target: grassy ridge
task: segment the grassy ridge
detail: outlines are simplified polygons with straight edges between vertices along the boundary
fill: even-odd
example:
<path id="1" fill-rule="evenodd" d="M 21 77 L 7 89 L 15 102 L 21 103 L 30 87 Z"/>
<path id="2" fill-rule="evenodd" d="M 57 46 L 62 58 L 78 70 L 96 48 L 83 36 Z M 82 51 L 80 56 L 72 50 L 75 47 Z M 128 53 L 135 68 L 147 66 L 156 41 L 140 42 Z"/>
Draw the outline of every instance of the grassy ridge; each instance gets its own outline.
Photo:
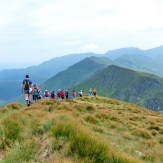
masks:
<path id="1" fill-rule="evenodd" d="M 157 111 L 159 111 L 163 110 L 163 104 L 162 100 L 163 92 L 163 78 L 161 78 L 151 74 L 139 72 L 132 70 L 120 67 L 113 65 L 111 65 L 85 82 L 75 86 L 70 89 L 80 90 L 81 88 L 84 92 L 88 93 L 89 88 L 96 88 L 98 92 L 99 95 L 104 96 L 112 97 L 112 98 L 136 104 L 143 107 Z"/>
<path id="2" fill-rule="evenodd" d="M 111 163 L 128 163 L 151 162 L 155 162 L 159 163 L 163 162 L 162 152 L 163 134 L 163 117 L 161 114 L 150 111 L 128 103 L 122 102 L 107 98 L 99 97 L 95 98 L 91 98 L 85 95 L 82 99 L 78 98 L 74 100 L 62 101 L 41 100 L 40 102 L 33 104 L 29 107 L 15 103 L 5 106 L 0 109 L 0 159 L 2 163 L 23 162 L 45 162 L 72 163 L 76 162 L 95 163 L 102 163 L 106 162 Z"/>

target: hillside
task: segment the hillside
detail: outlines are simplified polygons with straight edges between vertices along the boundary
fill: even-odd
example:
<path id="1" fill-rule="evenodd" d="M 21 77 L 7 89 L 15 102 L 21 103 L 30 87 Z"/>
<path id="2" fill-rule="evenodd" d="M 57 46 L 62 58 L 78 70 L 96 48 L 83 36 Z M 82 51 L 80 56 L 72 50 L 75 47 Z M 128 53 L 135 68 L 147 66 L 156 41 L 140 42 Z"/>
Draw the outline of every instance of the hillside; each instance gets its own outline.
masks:
<path id="1" fill-rule="evenodd" d="M 4 90 L 2 91 L 0 91 L 0 105 L 3 104 L 7 103 L 7 101 L 13 100 L 19 96 L 20 94 L 20 87 L 21 83 L 24 78 L 26 74 L 29 74 L 30 78 L 34 84 L 40 85 L 51 77 L 60 72 L 66 69 L 70 66 L 78 62 L 87 57 L 94 56 L 98 55 L 97 54 L 91 53 L 84 53 L 80 54 L 72 54 L 60 57 L 57 57 L 52 59 L 48 61 L 43 62 L 43 63 L 37 66 L 33 66 L 22 69 L 8 69 L 0 71 L 0 90 Z M 9 90 L 13 92 L 12 93 L 6 94 L 4 96 L 4 92 L 8 92 Z M 19 89 L 14 89 L 17 88 Z M 17 86 L 16 84 L 17 82 Z"/>
<path id="2" fill-rule="evenodd" d="M 99 95 L 101 95 L 128 102 L 136 104 L 143 107 L 157 111 L 163 111 L 163 103 L 162 99 L 163 95 L 163 78 L 158 77 L 154 75 L 145 73 L 138 72 L 128 69 L 112 65 L 111 65 L 99 73 L 95 76 L 94 76 L 87 81 L 83 83 L 71 88 L 71 90 L 73 89 L 78 90 L 82 89 L 86 94 L 90 88 L 96 88 Z"/>
<path id="3" fill-rule="evenodd" d="M 163 115 L 128 103 L 118 101 L 108 98 L 99 97 L 95 98 L 90 98 L 85 95 L 81 100 L 78 96 L 75 100 L 61 101 L 42 100 L 33 104 L 29 107 L 15 103 L 5 106 L 0 109 L 0 163 L 23 162 L 27 162 L 66 163 L 81 163 L 85 162 L 94 163 L 150 163 L 156 162 L 159 163 L 163 162 L 162 152 L 163 134 Z"/>
<path id="4" fill-rule="evenodd" d="M 59 74 L 58 73 L 63 71 L 67 69 L 69 67 L 79 62 L 87 57 L 94 56 L 102 57 L 106 57 L 112 59 L 114 59 L 114 65 L 121 65 L 121 67 L 125 67 L 138 71 L 146 72 L 154 74 L 163 77 L 163 71 L 162 73 L 163 65 L 163 46 L 162 46 L 147 50 L 141 50 L 137 48 L 124 48 L 113 50 L 111 50 L 104 54 L 85 53 L 79 54 L 73 54 L 67 55 L 60 57 L 52 58 L 51 60 L 43 62 L 42 64 L 35 66 L 28 67 L 24 69 L 14 69 L 4 70 L 0 71 L 0 82 L 4 84 L 0 84 L 0 90 L 2 89 L 6 90 L 10 89 L 11 90 L 15 90 L 15 87 L 11 84 L 9 83 L 13 81 L 19 83 L 21 82 L 26 74 L 29 74 L 34 84 L 40 85 L 46 81 L 50 78 L 52 78 L 57 74 L 58 77 L 62 78 L 62 74 L 65 75 L 64 72 Z M 61 87 L 66 86 L 64 88 L 71 86 L 73 82 L 68 83 L 63 81 L 62 82 Z M 78 84 L 81 79 L 82 83 L 88 76 L 83 77 L 85 78 L 79 79 L 78 77 L 77 81 L 73 84 Z M 15 92 L 11 95 L 13 100 L 19 93 L 19 91 L 13 91 Z M 9 101 L 11 98 L 9 98 L 4 101 L 4 100 L 0 98 L 0 104 L 4 104 L 2 103 Z M 60 84 L 55 87 L 51 86 L 47 89 L 57 89 L 61 85 Z M 2 97 L 4 93 L 0 92 L 0 96 Z M 49 87 L 51 79 L 50 79 L 48 84 Z M 2 85 L 6 87 L 2 88 Z M 72 72 L 71 69 L 69 73 Z M 57 85 L 58 83 L 59 79 L 58 81 L 57 79 Z M 98 72 L 98 68 L 97 66 L 97 70 Z M 73 76 L 75 76 L 75 72 Z M 85 74 L 81 75 L 84 76 Z M 5 84 L 8 83 L 8 85 Z M 80 71 L 79 74 L 81 73 Z"/>
<path id="5" fill-rule="evenodd" d="M 115 60 L 118 63 L 122 65 L 124 66 L 122 67 L 128 67 L 126 68 L 132 69 L 138 71 L 145 72 L 157 75 L 158 76 L 159 76 L 163 77 L 163 70 L 162 72 L 163 66 L 163 58 L 159 57 L 154 59 L 147 56 L 141 55 L 124 55 L 120 57 Z"/>
<path id="6" fill-rule="evenodd" d="M 47 89 L 50 91 L 54 90 L 57 91 L 58 89 L 62 89 L 64 90 L 70 87 L 83 82 L 85 81 L 97 73 L 101 71 L 107 67 L 112 64 L 118 64 L 115 62 L 110 60 L 110 59 L 102 57 L 89 57 L 91 58 L 86 58 L 83 60 L 71 66 L 67 69 L 64 71 L 60 72 L 42 84 L 40 87 L 42 90 L 43 91 Z"/>
<path id="7" fill-rule="evenodd" d="M 72 54 L 54 58 L 48 61 L 46 61 L 39 65 L 35 66 L 31 66 L 26 68 L 18 69 L 8 69 L 0 71 L 0 81 L 7 81 L 22 80 L 26 74 L 29 74 L 31 79 L 43 78 L 38 80 L 41 82 L 36 84 L 40 84 L 49 78 L 53 76 L 59 72 L 64 70 L 68 68 L 70 66 L 78 62 L 87 57 L 94 56 L 98 55 L 97 54 L 91 53 L 83 53 L 81 54 Z M 37 81 L 36 81 L 34 82 L 39 82 Z"/>

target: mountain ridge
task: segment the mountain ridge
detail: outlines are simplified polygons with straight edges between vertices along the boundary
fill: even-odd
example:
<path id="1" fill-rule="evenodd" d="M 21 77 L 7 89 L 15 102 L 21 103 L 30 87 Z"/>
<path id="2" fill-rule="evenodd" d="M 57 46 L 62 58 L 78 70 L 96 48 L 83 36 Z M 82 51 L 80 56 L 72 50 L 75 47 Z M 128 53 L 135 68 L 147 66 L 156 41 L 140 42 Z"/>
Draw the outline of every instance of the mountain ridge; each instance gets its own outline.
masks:
<path id="1" fill-rule="evenodd" d="M 71 90 L 73 89 L 78 90 L 82 89 L 85 92 L 89 92 L 87 91 L 91 88 L 96 88 L 98 92 L 99 95 L 110 97 L 115 99 L 124 101 L 136 104 L 143 107 L 157 111 L 163 111 L 163 103 L 161 98 L 161 94 L 163 97 L 163 78 L 147 73 L 137 72 L 133 70 L 116 66 L 115 65 L 111 65 L 85 82 L 71 88 Z"/>

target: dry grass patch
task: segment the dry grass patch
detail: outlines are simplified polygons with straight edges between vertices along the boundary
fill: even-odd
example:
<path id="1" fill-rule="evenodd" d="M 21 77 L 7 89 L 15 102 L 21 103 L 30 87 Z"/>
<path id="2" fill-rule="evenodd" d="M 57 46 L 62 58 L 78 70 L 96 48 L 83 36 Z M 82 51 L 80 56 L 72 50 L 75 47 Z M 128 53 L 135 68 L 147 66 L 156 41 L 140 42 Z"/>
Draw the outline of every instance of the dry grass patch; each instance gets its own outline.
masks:
<path id="1" fill-rule="evenodd" d="M 163 136 L 162 136 L 158 138 L 159 143 L 162 144 L 163 144 Z"/>
<path id="2" fill-rule="evenodd" d="M 88 122 L 92 124 L 97 124 L 99 122 L 97 118 L 93 115 L 88 114 L 84 116 L 84 120 L 87 122 Z"/>
<path id="3" fill-rule="evenodd" d="M 104 133 L 105 129 L 102 127 L 93 126 L 92 130 L 93 128 L 93 131 L 100 133 Z"/>
<path id="4" fill-rule="evenodd" d="M 133 135 L 130 134 L 132 133 L 125 131 L 127 132 L 123 132 L 122 135 L 125 139 L 129 140 L 133 140 L 134 139 Z"/>
<path id="5" fill-rule="evenodd" d="M 149 131 L 144 129 L 135 128 L 133 131 L 131 131 L 132 134 L 136 136 L 141 137 L 145 139 L 151 139 L 152 137 Z"/>

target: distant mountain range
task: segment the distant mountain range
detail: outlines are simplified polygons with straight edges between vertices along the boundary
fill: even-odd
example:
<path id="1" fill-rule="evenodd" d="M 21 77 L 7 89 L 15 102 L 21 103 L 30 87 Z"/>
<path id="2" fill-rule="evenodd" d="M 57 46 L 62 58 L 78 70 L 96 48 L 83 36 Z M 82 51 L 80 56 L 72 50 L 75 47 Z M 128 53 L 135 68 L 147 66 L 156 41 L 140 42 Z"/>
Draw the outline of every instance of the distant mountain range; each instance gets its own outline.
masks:
<path id="1" fill-rule="evenodd" d="M 69 88 L 70 87 L 83 82 L 87 80 L 110 65 L 120 65 L 115 62 L 107 58 L 101 57 L 89 57 L 91 58 L 86 58 L 83 60 L 71 66 L 67 69 L 59 73 L 51 78 L 45 82 L 40 86 L 42 91 L 43 90 L 47 89 L 50 91 L 54 90 L 63 89 L 64 90 Z"/>
<path id="2" fill-rule="evenodd" d="M 11 96 L 6 95 L 2 92 L 0 92 L 0 103 L 3 103 L 4 100 L 11 100 L 20 94 L 20 85 L 25 75 L 25 74 L 29 74 L 31 79 L 33 83 L 39 85 L 43 89 L 49 89 L 49 90 L 53 89 L 55 90 L 59 88 L 59 87 L 65 89 L 74 85 L 78 84 L 87 80 L 87 77 L 90 77 L 96 73 L 101 71 L 104 68 L 111 64 L 116 65 L 127 68 L 137 71 L 145 72 L 157 75 L 158 76 L 163 77 L 163 46 L 162 46 L 147 50 L 141 50 L 137 48 L 125 48 L 114 50 L 109 51 L 104 54 L 87 53 L 77 54 L 72 54 L 60 57 L 56 57 L 37 66 L 32 66 L 25 69 L 14 69 L 4 70 L 0 71 L 0 83 L 1 81 L 0 88 L 2 90 L 10 90 L 13 92 Z M 84 59 L 91 56 L 100 57 L 106 57 L 101 61 L 97 61 L 97 57 L 93 62 L 91 66 L 94 66 L 93 70 L 85 65 L 79 62 Z M 14 80 L 15 84 L 11 84 Z M 14 85 L 18 85 L 15 87 Z M 104 62 L 105 59 L 105 64 Z"/>
<path id="3" fill-rule="evenodd" d="M 93 53 L 84 53 L 80 54 L 72 54 L 54 58 L 48 61 L 46 61 L 41 64 L 37 66 L 33 66 L 25 68 L 19 69 L 8 69 L 0 71 L 0 80 L 1 82 L 8 81 L 13 81 L 22 80 L 25 76 L 27 74 L 31 75 L 30 76 L 30 77 L 34 83 L 39 84 L 43 83 L 45 81 L 59 72 L 60 72 L 66 69 L 70 66 L 82 60 L 87 57 L 94 56 L 100 56 L 100 55 Z"/>
<path id="4" fill-rule="evenodd" d="M 119 63 L 124 64 L 124 66 L 128 66 L 124 61 L 124 59 L 129 60 L 125 62 L 130 62 L 132 59 L 132 57 L 138 56 L 139 60 L 134 62 L 136 63 L 133 64 L 139 64 L 139 61 L 141 61 L 141 63 L 146 65 L 150 70 L 151 62 L 153 62 L 153 68 L 155 64 L 155 66 L 158 67 L 158 64 L 162 69 L 163 67 L 163 46 L 162 46 L 147 50 L 141 50 L 137 48 L 124 48 L 115 50 L 111 50 L 104 54 L 87 53 L 75 54 L 71 54 L 60 57 L 57 57 L 52 59 L 48 61 L 46 61 L 41 64 L 37 66 L 33 66 L 25 68 L 19 69 L 13 69 L 1 70 L 0 73 L 0 82 L 7 81 L 11 81 L 22 80 L 23 77 L 24 79 L 25 74 L 30 74 L 31 79 L 32 79 L 36 82 L 42 83 L 51 77 L 57 74 L 57 73 L 65 70 L 72 65 L 88 57 L 94 56 L 99 57 L 106 57 L 112 60 L 117 60 L 118 62 Z M 122 57 L 123 55 L 123 59 L 122 63 L 121 63 L 121 59 L 118 57 Z M 139 57 L 143 55 L 143 58 L 139 58 Z M 127 68 L 132 68 L 129 64 L 130 67 Z M 127 57 L 130 55 L 130 58 Z M 147 71 L 149 70 L 144 70 Z"/>
<path id="5" fill-rule="evenodd" d="M 139 72 L 132 70 L 120 67 L 113 65 L 111 65 L 85 82 L 76 86 L 72 87 L 70 90 L 74 89 L 78 91 L 82 89 L 84 93 L 88 93 L 89 88 L 95 89 L 93 88 L 97 89 L 98 95 L 106 96 L 107 97 L 111 97 L 115 99 L 121 100 L 132 103 L 136 104 L 143 107 L 157 111 L 163 111 L 163 99 L 162 101 L 163 93 L 163 78 L 161 78 L 151 74 Z"/>

